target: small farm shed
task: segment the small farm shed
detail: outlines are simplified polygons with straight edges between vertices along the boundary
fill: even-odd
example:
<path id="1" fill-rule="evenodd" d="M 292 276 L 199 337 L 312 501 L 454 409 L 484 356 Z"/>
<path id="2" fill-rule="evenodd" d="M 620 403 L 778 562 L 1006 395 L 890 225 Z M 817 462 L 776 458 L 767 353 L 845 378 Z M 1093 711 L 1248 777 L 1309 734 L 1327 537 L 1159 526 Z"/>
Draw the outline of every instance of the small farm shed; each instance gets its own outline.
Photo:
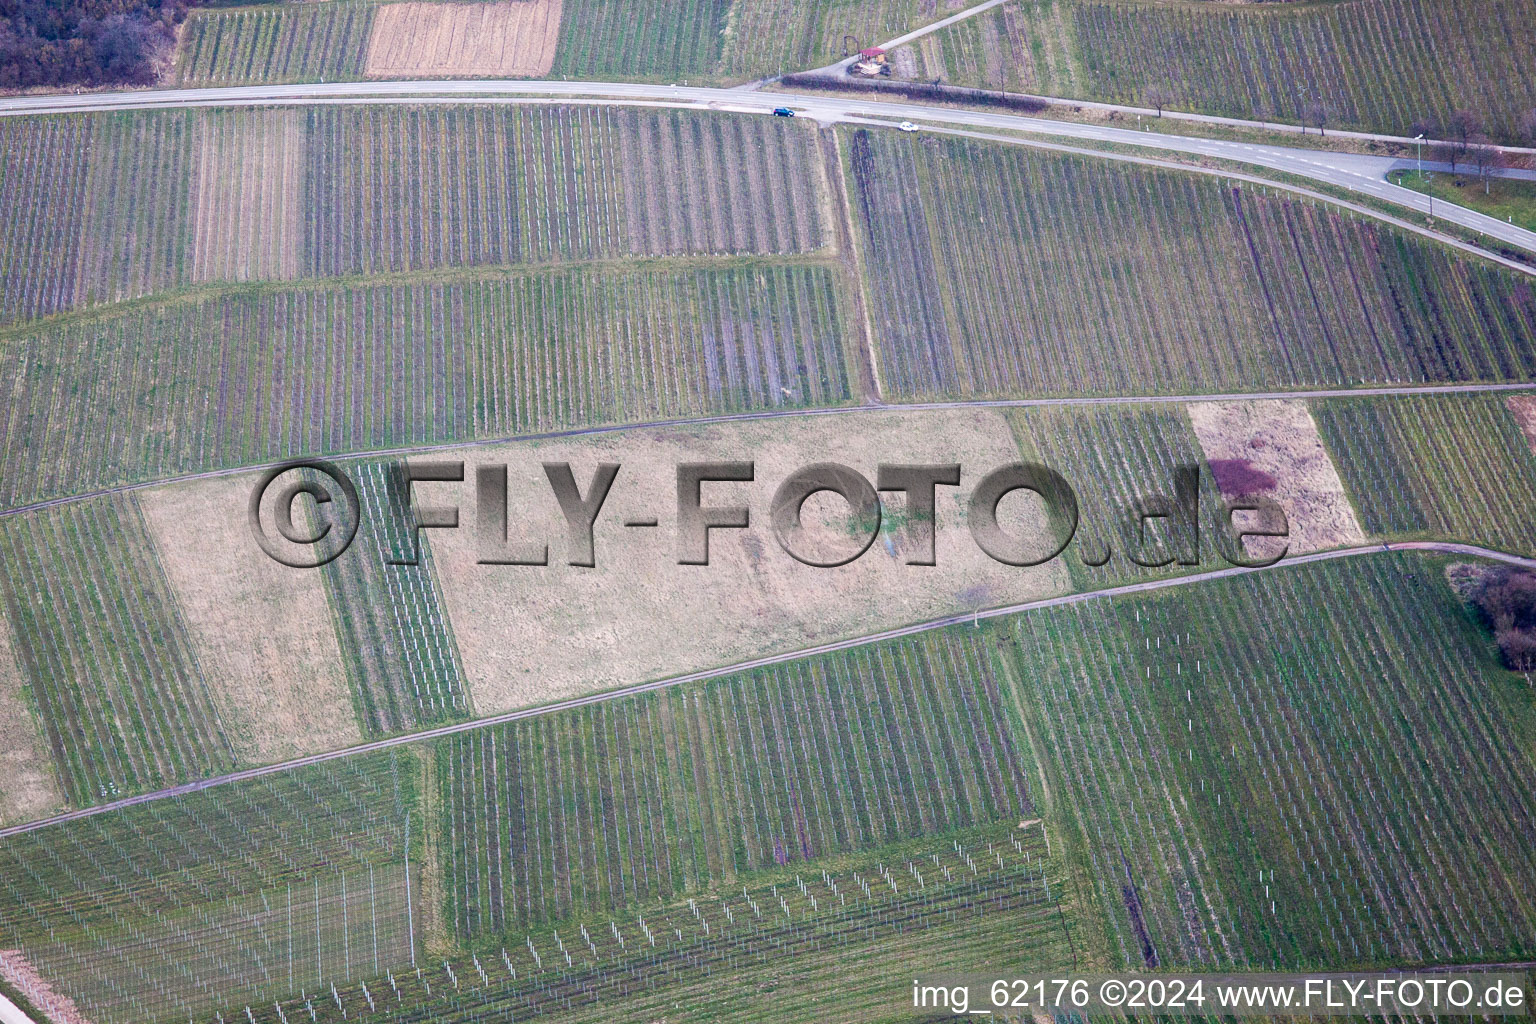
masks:
<path id="1" fill-rule="evenodd" d="M 888 56 L 887 51 L 878 47 L 864 49 L 859 52 L 859 59 L 852 67 L 853 73 L 869 77 L 874 77 L 889 73 Z"/>

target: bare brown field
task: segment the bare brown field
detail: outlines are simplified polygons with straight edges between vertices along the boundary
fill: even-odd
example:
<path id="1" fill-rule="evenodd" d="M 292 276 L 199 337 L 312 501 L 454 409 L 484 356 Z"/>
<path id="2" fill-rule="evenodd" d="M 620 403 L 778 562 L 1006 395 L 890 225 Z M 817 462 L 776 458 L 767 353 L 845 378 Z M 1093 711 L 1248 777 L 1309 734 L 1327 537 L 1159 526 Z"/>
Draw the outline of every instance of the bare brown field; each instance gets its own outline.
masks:
<path id="1" fill-rule="evenodd" d="M 1533 454 L 1536 454 L 1536 397 L 1530 396 L 1515 396 L 1508 399 L 1507 404 L 1511 412 L 1514 416 L 1531 447 Z"/>
<path id="2" fill-rule="evenodd" d="M 492 3 L 408 2 L 379 6 L 371 27 L 364 67 L 365 75 L 376 77 L 448 76 L 546 77 L 554 61 L 563 0 L 507 0 Z"/>
<path id="3" fill-rule="evenodd" d="M 358 743 L 360 734 L 321 576 L 317 571 L 290 569 L 269 559 L 252 541 L 246 521 L 246 503 L 257 476 L 242 475 L 151 490 L 143 494 L 142 508 L 195 647 L 211 695 L 239 758 L 244 762 L 264 763 Z"/>
<path id="4" fill-rule="evenodd" d="M 33 820 L 63 807 L 63 799 L 52 759 L 37 725 L 24 689 L 23 674 L 12 647 L 11 626 L 5 615 L 0 612 L 0 823 Z"/>
<path id="5" fill-rule="evenodd" d="M 1264 400 L 1192 404 L 1187 407 L 1197 437 L 1224 496 L 1230 498 L 1255 496 L 1272 498 L 1282 506 L 1289 520 L 1289 552 L 1296 554 L 1365 543 L 1366 537 L 1305 402 Z M 1247 543 L 1254 554 L 1272 554 L 1278 541 L 1251 539 Z"/>
<path id="6" fill-rule="evenodd" d="M 206 112 L 196 122 L 193 140 L 192 207 L 192 274 L 195 281 L 293 280 L 301 275 L 304 232 L 302 198 L 305 157 L 305 125 L 301 110 L 269 110 L 252 112 Z"/>
<path id="7" fill-rule="evenodd" d="M 550 546 L 550 567 L 478 566 L 473 530 L 439 531 L 432 535 L 433 555 L 475 706 L 486 714 L 807 646 L 925 619 L 1063 592 L 1070 584 L 1060 560 L 1035 569 L 1005 566 L 980 552 L 964 524 L 964 499 L 984 474 L 1019 457 L 1007 420 L 996 410 L 969 410 L 943 413 L 876 413 L 624 433 L 589 439 L 528 443 L 476 450 L 472 462 L 509 464 L 509 524 L 514 541 L 533 523 Z M 873 481 L 877 463 L 960 462 L 963 486 L 938 488 L 936 567 L 906 565 L 905 519 L 899 495 L 890 494 L 885 528 L 864 557 L 842 568 L 813 568 L 799 564 L 781 549 L 768 522 L 773 491 L 793 470 L 822 460 L 847 464 Z M 703 505 L 749 505 L 751 529 L 713 531 L 709 566 L 679 565 L 674 533 L 677 462 L 751 460 L 757 464 L 754 483 L 705 483 Z M 595 569 L 567 565 L 563 520 L 539 464 L 568 460 L 584 494 L 600 461 L 622 465 L 595 529 Z M 466 526 L 474 508 L 466 485 L 421 485 L 421 502 L 458 499 Z M 1000 514 L 1043 537 L 1037 509 L 1020 496 L 1004 500 Z M 806 503 L 807 523 L 831 517 L 841 523 L 842 500 L 826 494 Z M 657 517 L 659 529 L 625 528 L 630 517 Z M 846 525 L 839 537 L 819 531 L 819 543 L 845 539 Z"/>

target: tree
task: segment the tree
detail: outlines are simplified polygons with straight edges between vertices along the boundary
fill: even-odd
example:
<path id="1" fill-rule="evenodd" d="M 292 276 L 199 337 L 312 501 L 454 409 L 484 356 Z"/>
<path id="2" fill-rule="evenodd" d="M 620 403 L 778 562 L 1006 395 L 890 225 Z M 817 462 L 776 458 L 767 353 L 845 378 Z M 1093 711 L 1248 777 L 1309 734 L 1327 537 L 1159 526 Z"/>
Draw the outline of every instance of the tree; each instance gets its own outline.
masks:
<path id="1" fill-rule="evenodd" d="M 1491 194 L 1490 181 L 1494 170 L 1507 164 L 1507 154 L 1502 150 L 1495 147 L 1486 135 L 1479 133 L 1470 137 L 1468 141 L 1471 157 L 1485 186 L 1485 195 Z"/>
<path id="2" fill-rule="evenodd" d="M 1472 112 L 1465 110 L 1459 110 L 1451 114 L 1448 135 L 1456 150 L 1458 156 L 1465 156 L 1468 152 L 1473 138 L 1481 134 L 1482 128 L 1480 119 Z M 1454 167 L 1455 158 L 1452 162 Z"/>
<path id="3" fill-rule="evenodd" d="M 1319 100 L 1308 104 L 1305 114 L 1306 122 L 1315 126 L 1319 129 L 1320 135 L 1325 135 L 1325 127 L 1329 116 L 1328 107 Z"/>
<path id="4" fill-rule="evenodd" d="M 1531 146 L 1536 146 L 1536 107 L 1525 113 L 1521 119 L 1519 127 L 1521 140 Z"/>
<path id="5" fill-rule="evenodd" d="M 1453 141 L 1446 140 L 1434 143 L 1430 148 L 1431 160 L 1436 162 L 1447 163 L 1451 166 L 1451 172 L 1455 173 L 1456 165 L 1462 152 L 1458 144 Z"/>
<path id="6" fill-rule="evenodd" d="M 1143 102 L 1147 105 L 1155 108 L 1158 117 L 1162 117 L 1164 108 L 1174 100 L 1170 90 L 1160 85 L 1151 85 L 1144 90 Z"/>
<path id="7" fill-rule="evenodd" d="M 1441 129 L 1437 120 L 1431 116 L 1422 116 L 1415 119 L 1410 128 L 1411 135 L 1416 136 L 1422 135 L 1427 141 L 1441 136 Z"/>
<path id="8" fill-rule="evenodd" d="M 1527 672 L 1536 670 L 1536 573 L 1508 568 L 1487 570 L 1471 594 L 1472 601 L 1492 629 L 1507 668 Z"/>

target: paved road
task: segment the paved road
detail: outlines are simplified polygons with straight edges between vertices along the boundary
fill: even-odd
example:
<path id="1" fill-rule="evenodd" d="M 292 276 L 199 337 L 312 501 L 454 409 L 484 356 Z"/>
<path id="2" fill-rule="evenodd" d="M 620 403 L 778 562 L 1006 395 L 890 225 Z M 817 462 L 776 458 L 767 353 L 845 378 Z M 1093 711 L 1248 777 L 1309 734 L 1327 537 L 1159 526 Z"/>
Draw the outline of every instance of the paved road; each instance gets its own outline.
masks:
<path id="1" fill-rule="evenodd" d="M 334 463 L 371 458 L 408 457 L 510 444 L 616 433 L 800 417 L 820 417 L 872 412 L 938 411 L 983 408 L 1086 407 L 1109 405 L 1149 405 L 1273 399 L 1290 400 L 1354 397 L 1513 392 L 1536 390 L 1536 382 L 1521 383 L 1376 386 L 1372 387 L 1182 395 L 1101 396 L 1012 399 L 987 399 L 941 402 L 892 404 L 864 404 L 822 408 L 775 409 L 707 416 L 597 425 L 552 431 L 393 448 L 318 454 Z M 34 512 L 82 501 L 158 487 L 265 471 L 283 463 L 273 462 L 202 471 L 74 494 L 0 510 L 0 518 Z"/>
<path id="2" fill-rule="evenodd" d="M 1391 202 L 1428 215 L 1428 197 L 1387 183 L 1374 158 L 1312 150 L 1162 134 L 1156 132 L 1073 123 L 998 112 L 951 109 L 863 96 L 823 96 L 625 83 L 475 80 L 471 81 L 402 81 L 256 86 L 0 98 L 0 115 L 189 107 L 382 103 L 399 104 L 566 102 L 693 107 L 762 114 L 785 104 L 828 124 L 864 118 L 1009 131 L 1139 147 L 1241 162 L 1293 174 Z M 1438 218 L 1482 234 L 1505 245 L 1536 252 L 1536 233 L 1441 201 L 1434 206 Z"/>
<path id="3" fill-rule="evenodd" d="M 1296 556 L 1264 568 L 1232 567 L 1014 604 L 983 611 L 951 615 L 890 630 L 661 679 L 604 692 L 377 741 L 266 766 L 234 772 L 0 829 L 0 839 L 118 810 L 300 768 L 509 723 L 760 668 L 936 630 L 1038 610 L 1151 592 L 1257 573 L 1281 571 L 1289 567 L 1397 551 L 1417 551 L 1456 554 L 1536 570 L 1536 560 L 1468 544 L 1441 542 L 1383 543 Z"/>

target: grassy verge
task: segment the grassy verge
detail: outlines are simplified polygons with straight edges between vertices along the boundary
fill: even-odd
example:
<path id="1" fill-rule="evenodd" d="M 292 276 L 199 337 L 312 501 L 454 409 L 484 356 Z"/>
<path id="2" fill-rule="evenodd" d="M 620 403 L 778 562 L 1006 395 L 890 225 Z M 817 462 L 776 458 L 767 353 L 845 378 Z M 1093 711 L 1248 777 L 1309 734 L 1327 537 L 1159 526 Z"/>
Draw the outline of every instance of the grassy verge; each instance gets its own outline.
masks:
<path id="1" fill-rule="evenodd" d="M 1459 174 L 1427 174 L 1422 178 L 1415 171 L 1393 173 L 1390 180 L 1396 184 L 1531 230 L 1536 230 L 1536 182 L 1520 180 L 1494 178 L 1486 181 L 1479 180 L 1475 173 Z"/>

